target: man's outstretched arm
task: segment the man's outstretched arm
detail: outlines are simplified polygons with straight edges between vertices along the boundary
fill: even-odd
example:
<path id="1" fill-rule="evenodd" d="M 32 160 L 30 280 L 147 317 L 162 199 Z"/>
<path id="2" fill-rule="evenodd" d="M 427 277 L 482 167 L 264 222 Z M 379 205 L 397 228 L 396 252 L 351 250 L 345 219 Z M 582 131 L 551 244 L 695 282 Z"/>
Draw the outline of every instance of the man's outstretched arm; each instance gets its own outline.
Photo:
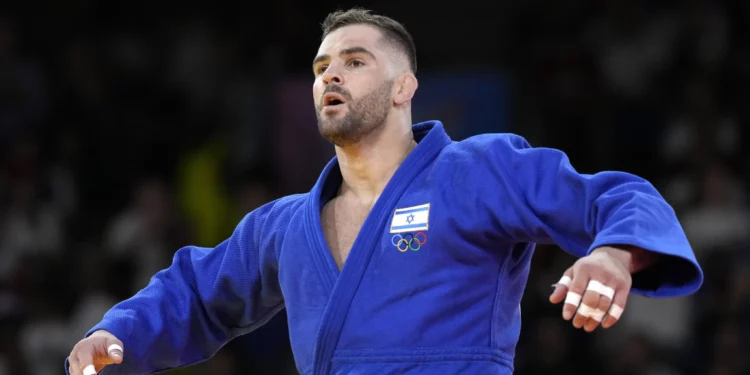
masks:
<path id="1" fill-rule="evenodd" d="M 517 242 L 556 244 L 567 252 L 580 258 L 565 274 L 558 285 L 559 292 L 550 296 L 553 303 L 564 302 L 563 315 L 565 319 L 572 319 L 575 326 L 592 330 L 606 317 L 605 326 L 613 325 L 621 313 L 630 292 L 652 297 L 681 296 L 695 292 L 703 282 L 703 274 L 684 232 L 672 208 L 649 182 L 632 174 L 610 171 L 593 174 L 578 174 L 562 151 L 550 148 L 532 147 L 520 136 L 506 134 L 477 137 L 482 146 L 484 163 L 488 168 L 484 175 L 490 179 L 486 189 L 495 189 L 494 195 L 489 190 L 483 195 L 493 197 L 489 205 L 500 228 Z"/>
<path id="2" fill-rule="evenodd" d="M 89 371 L 99 371 L 106 366 L 101 374 L 148 374 L 199 363 L 211 357 L 231 339 L 251 331 L 263 324 L 285 306 L 278 282 L 276 249 L 280 246 L 285 219 L 273 214 L 274 203 L 269 203 L 244 217 L 230 238 L 213 248 L 185 247 L 177 251 L 170 267 L 156 274 L 147 286 L 131 298 L 119 303 L 105 314 L 102 321 L 90 330 L 85 339 L 77 344 L 66 361 L 66 370 L 71 375 L 81 375 Z"/>

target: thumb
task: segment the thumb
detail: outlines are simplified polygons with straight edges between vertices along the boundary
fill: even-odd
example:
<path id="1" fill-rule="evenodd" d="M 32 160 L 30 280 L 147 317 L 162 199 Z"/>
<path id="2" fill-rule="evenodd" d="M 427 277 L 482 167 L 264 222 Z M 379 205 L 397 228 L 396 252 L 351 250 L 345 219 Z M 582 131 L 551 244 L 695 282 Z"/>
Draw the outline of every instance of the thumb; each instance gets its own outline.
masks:
<path id="1" fill-rule="evenodd" d="M 107 355 L 110 360 L 111 360 L 113 364 L 120 364 L 123 360 L 124 354 L 124 350 L 122 342 L 113 336 L 108 338 L 105 342 Z"/>
<path id="2" fill-rule="evenodd" d="M 560 280 L 552 286 L 555 288 L 553 292 L 550 297 L 550 303 L 557 304 L 564 301 L 566 297 L 569 285 L 574 275 L 573 271 L 573 267 L 566 270 Z"/>

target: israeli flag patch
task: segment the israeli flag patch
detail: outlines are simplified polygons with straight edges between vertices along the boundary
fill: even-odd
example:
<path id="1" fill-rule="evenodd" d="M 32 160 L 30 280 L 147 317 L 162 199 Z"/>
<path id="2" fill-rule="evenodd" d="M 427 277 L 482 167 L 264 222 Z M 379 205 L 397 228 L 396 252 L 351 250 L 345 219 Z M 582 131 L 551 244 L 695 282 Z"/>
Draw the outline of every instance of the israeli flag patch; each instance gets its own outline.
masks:
<path id="1" fill-rule="evenodd" d="M 390 233 L 398 233 L 428 230 L 430 205 L 429 203 L 421 205 L 396 209 L 391 224 Z"/>

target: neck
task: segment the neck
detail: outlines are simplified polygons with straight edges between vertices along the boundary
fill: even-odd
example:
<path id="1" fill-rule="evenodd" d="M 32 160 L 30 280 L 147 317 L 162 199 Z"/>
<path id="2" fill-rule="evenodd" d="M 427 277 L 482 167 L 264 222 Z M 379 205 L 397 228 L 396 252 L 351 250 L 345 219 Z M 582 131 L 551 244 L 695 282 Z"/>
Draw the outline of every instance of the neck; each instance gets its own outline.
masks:
<path id="1" fill-rule="evenodd" d="M 379 131 L 374 132 L 356 144 L 335 148 L 343 180 L 339 195 L 351 194 L 364 204 L 371 205 L 375 202 L 390 179 L 403 161 L 416 145 L 411 128 L 411 125 L 407 126 L 384 124 Z"/>

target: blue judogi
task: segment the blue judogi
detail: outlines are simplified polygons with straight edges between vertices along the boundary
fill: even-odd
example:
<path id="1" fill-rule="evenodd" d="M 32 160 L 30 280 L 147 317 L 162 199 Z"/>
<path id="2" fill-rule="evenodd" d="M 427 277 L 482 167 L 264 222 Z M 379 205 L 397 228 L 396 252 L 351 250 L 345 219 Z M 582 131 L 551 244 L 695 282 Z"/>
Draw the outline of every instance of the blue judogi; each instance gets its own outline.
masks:
<path id="1" fill-rule="evenodd" d="M 633 277 L 633 292 L 648 296 L 663 297 L 687 295 L 699 289 L 704 277 L 673 210 L 648 181 L 622 172 L 604 172 L 592 175 L 577 174 L 562 151 L 532 147 L 521 137 L 510 134 L 485 134 L 459 142 L 451 141 L 439 121 L 416 124 L 413 129 L 418 144 L 392 177 L 364 223 L 342 270 L 338 270 L 323 234 L 320 217 L 322 206 L 333 197 L 343 180 L 335 157 L 325 168 L 311 192 L 285 197 L 267 204 L 246 215 L 231 237 L 214 248 L 185 247 L 176 252 L 172 266 L 156 275 L 144 290 L 113 307 L 91 331 L 106 329 L 124 342 L 125 358 L 121 365 L 106 367 L 102 374 L 144 374 L 190 365 L 208 359 L 232 338 L 251 332 L 286 307 L 290 337 L 298 370 L 304 375 L 345 374 L 511 374 L 521 318 L 520 307 L 535 243 L 554 243 L 578 258 L 603 245 L 628 244 L 662 254 L 659 264 Z"/>

